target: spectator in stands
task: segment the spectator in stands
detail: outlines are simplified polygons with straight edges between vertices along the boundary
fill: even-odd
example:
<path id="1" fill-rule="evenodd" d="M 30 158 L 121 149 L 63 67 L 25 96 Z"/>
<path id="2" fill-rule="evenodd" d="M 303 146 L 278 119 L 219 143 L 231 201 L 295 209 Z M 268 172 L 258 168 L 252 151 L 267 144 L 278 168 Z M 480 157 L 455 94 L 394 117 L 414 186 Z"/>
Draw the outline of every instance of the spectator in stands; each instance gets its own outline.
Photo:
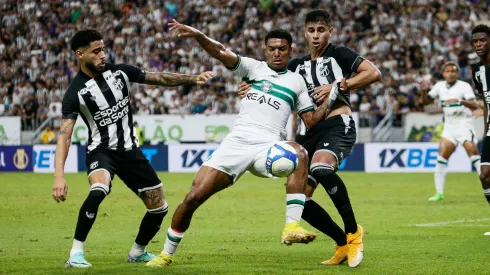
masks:
<path id="1" fill-rule="evenodd" d="M 0 116 L 3 116 L 7 114 L 8 112 L 8 108 L 6 108 L 6 105 L 9 106 L 6 104 L 4 103 L 3 98 L 0 97 Z"/>
<path id="2" fill-rule="evenodd" d="M 52 122 L 51 124 L 53 128 L 58 130 L 61 124 L 61 118 L 62 114 L 61 112 L 61 108 L 59 108 L 57 104 L 52 104 L 54 105 L 50 105 L 47 115 L 50 119 L 51 117 Z"/>
<path id="3" fill-rule="evenodd" d="M 28 105 L 25 105 L 25 109 L 23 113 L 23 129 L 26 130 L 35 130 L 34 125 L 35 127 L 35 123 L 34 122 L 36 118 L 36 112 L 32 109 L 32 105 Z"/>
<path id="4" fill-rule="evenodd" d="M 366 127 L 370 126 L 371 116 L 370 112 L 371 104 L 368 100 L 368 98 L 365 94 L 361 99 L 361 103 L 359 106 L 359 119 L 360 127 Z"/>
<path id="5" fill-rule="evenodd" d="M 41 104 L 38 109 L 37 114 L 37 125 L 40 125 L 45 122 L 48 117 L 48 108 L 47 108 L 42 104 Z"/>
<path id="6" fill-rule="evenodd" d="M 41 133 L 40 138 L 42 144 L 54 144 L 55 142 L 55 134 L 52 130 L 50 126 L 46 126 L 43 132 Z"/>

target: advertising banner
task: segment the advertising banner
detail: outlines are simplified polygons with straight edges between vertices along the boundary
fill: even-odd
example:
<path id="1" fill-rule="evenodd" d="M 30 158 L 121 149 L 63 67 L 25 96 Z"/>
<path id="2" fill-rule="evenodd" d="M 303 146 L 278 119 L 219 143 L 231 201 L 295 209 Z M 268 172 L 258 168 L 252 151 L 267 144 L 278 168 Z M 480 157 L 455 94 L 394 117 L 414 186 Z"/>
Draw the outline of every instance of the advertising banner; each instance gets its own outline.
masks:
<path id="1" fill-rule="evenodd" d="M 168 147 L 168 166 L 169 172 L 197 172 L 202 163 L 207 160 L 216 149 L 220 145 L 216 144 L 170 144 Z"/>
<path id="2" fill-rule="evenodd" d="M 364 145 L 364 163 L 366 172 L 434 172 L 438 154 L 438 143 L 421 143 L 368 143 Z M 472 171 L 472 165 L 463 147 L 458 146 L 453 154 L 449 159 L 446 171 L 451 172 L 468 172 Z"/>
<path id="3" fill-rule="evenodd" d="M 55 169 L 54 163 L 55 157 L 55 153 L 56 145 L 34 145 L 33 148 L 34 168 L 34 172 L 43 173 L 54 173 Z M 65 164 L 65 173 L 74 173 L 78 172 L 78 146 L 74 145 L 71 145 L 69 151 Z"/>
<path id="4" fill-rule="evenodd" d="M 345 158 L 344 159 L 339 168 L 339 170 L 344 171 L 364 171 L 365 166 L 364 163 L 364 144 L 355 144 L 350 154 Z"/>
<path id="5" fill-rule="evenodd" d="M 0 117 L 0 145 L 20 145 L 21 143 L 21 118 L 19 117 Z"/>
<path id="6" fill-rule="evenodd" d="M 32 146 L 0 146 L 0 172 L 33 172 L 33 161 L 32 157 L 33 155 L 32 151 Z"/>
<path id="7" fill-rule="evenodd" d="M 151 144 L 185 142 L 220 142 L 231 130 L 237 115 L 235 114 L 223 114 L 219 115 L 162 115 L 140 116 L 133 116 L 134 120 L 138 123 L 144 134 L 144 140 Z M 75 126 L 72 138 L 72 142 L 86 143 L 88 139 L 88 130 L 83 121 L 79 118 Z"/>

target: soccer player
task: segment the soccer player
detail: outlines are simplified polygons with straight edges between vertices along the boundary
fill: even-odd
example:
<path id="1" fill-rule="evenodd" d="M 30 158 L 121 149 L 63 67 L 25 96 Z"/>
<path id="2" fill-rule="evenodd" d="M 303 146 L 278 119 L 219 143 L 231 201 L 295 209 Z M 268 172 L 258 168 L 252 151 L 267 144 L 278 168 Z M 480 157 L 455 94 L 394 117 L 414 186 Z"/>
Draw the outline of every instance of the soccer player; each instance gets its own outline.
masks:
<path id="1" fill-rule="evenodd" d="M 347 260 L 350 267 L 357 267 L 363 259 L 363 228 L 357 224 L 345 184 L 336 172 L 343 160 L 350 152 L 356 141 L 356 128 L 352 118 L 349 97 L 349 90 L 361 88 L 371 84 L 381 79 L 381 73 L 373 64 L 352 50 L 343 46 L 331 44 L 329 40 L 333 33 L 332 23 L 329 13 L 324 10 L 312 10 L 305 17 L 305 36 L 309 50 L 309 54 L 301 58 L 292 59 L 287 68 L 302 75 L 306 82 L 310 95 L 317 105 L 328 99 L 331 108 L 325 120 L 308 129 L 301 143 L 308 152 L 310 162 L 309 173 L 309 179 L 306 191 L 306 202 L 302 218 L 314 227 L 330 237 L 336 242 L 334 256 L 321 264 L 340 264 Z M 332 200 L 344 222 L 345 232 L 335 223 L 324 209 L 311 198 L 318 183 L 322 184 Z M 346 85 L 337 90 L 332 90 L 332 82 L 346 78 Z M 239 89 L 240 96 L 244 96 L 250 87 L 242 83 Z"/>
<path id="2" fill-rule="evenodd" d="M 128 262 L 147 262 L 156 257 L 145 251 L 145 247 L 158 231 L 168 208 L 167 203 L 164 199 L 162 184 L 156 173 L 139 148 L 139 142 L 134 130 L 130 102 L 130 83 L 134 82 L 155 85 L 174 86 L 206 83 L 212 76 L 212 72 L 205 72 L 198 75 L 187 75 L 145 71 L 133 66 L 122 64 L 106 64 L 103 37 L 98 31 L 89 29 L 76 32 L 71 41 L 71 48 L 75 53 L 80 64 L 80 70 L 70 84 L 62 102 L 62 123 L 56 147 L 55 164 L 55 176 L 52 196 L 58 202 L 66 201 L 68 186 L 64 176 L 64 168 L 70 145 L 72 132 L 79 113 L 89 130 L 89 138 L 87 150 L 87 171 L 90 188 L 89 194 L 80 209 L 70 256 L 66 264 L 69 267 L 86 268 L 91 266 L 84 257 L 84 242 L 96 218 L 99 205 L 110 192 L 114 175 L 118 176 L 136 195 L 140 197 L 147 208 L 147 213 L 143 218 L 134 244 L 127 258 Z"/>
<path id="3" fill-rule="evenodd" d="M 325 117 L 327 107 L 325 103 L 314 112 L 312 102 L 308 95 L 306 85 L 301 76 L 286 69 L 291 53 L 292 37 L 289 32 L 279 29 L 270 31 L 265 37 L 266 51 L 266 62 L 260 62 L 254 59 L 238 56 L 218 42 L 211 39 L 195 28 L 181 24 L 174 20 L 170 29 L 179 33 L 179 37 L 193 37 L 208 54 L 220 61 L 229 69 L 252 83 L 252 90 L 242 101 L 242 107 L 232 131 L 211 156 L 199 169 L 189 192 L 174 213 L 162 253 L 155 259 L 146 264 L 150 266 L 166 266 L 172 263 L 174 254 L 186 231 L 189 228 L 193 213 L 211 196 L 236 182 L 244 172 L 249 171 L 259 177 L 271 177 L 264 167 L 268 149 L 276 143 L 285 142 L 286 134 L 285 126 L 292 111 L 296 110 L 309 127 Z M 282 243 L 308 243 L 316 237 L 305 230 L 299 225 L 305 201 L 304 189 L 307 179 L 307 152 L 296 142 L 287 142 L 299 153 L 299 163 L 297 169 L 288 178 L 286 189 L 286 224 L 282 236 Z"/>
<path id="4" fill-rule="evenodd" d="M 480 175 L 480 155 L 478 151 L 473 122 L 472 110 L 478 109 L 478 105 L 472 88 L 468 83 L 458 80 L 459 72 L 459 66 L 454 62 L 448 62 L 443 65 L 443 73 L 444 81 L 437 82 L 428 93 L 422 93 L 423 104 L 432 104 L 437 97 L 440 100 L 443 107 L 444 115 L 444 128 L 439 147 L 439 152 L 435 169 L 434 178 L 436 191 L 435 195 L 429 198 L 429 201 L 439 201 L 444 199 L 443 194 L 446 174 L 445 169 L 449 158 L 455 150 L 457 145 L 461 144 L 465 149 L 477 171 Z"/>
<path id="5" fill-rule="evenodd" d="M 490 206 L 490 140 L 488 111 L 490 102 L 490 43 L 490 27 L 482 24 L 476 26 L 472 31 L 472 44 L 480 60 L 477 64 L 473 65 L 472 70 L 473 81 L 479 93 L 483 95 L 486 103 L 484 106 L 485 135 L 483 143 L 480 178 L 484 195 Z M 490 237 L 490 232 L 486 232 L 485 235 Z"/>

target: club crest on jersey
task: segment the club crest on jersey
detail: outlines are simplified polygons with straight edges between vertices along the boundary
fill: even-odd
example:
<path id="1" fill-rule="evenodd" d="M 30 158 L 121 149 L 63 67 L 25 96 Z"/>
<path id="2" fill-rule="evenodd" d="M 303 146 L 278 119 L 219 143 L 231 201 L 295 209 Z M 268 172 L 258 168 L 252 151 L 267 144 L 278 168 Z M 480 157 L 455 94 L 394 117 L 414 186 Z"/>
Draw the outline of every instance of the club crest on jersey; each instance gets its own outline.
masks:
<path id="1" fill-rule="evenodd" d="M 263 83 L 262 81 L 261 88 L 262 92 L 265 92 L 266 93 L 271 91 L 272 89 L 272 83 L 268 81 L 264 81 Z"/>
<path id="2" fill-rule="evenodd" d="M 121 80 L 122 79 L 117 79 L 116 81 L 114 78 L 113 85 L 116 89 L 121 90 L 123 89 L 124 85 Z"/>
<path id="3" fill-rule="evenodd" d="M 327 63 L 331 60 L 329 59 L 325 60 L 323 60 L 322 63 L 318 64 L 320 65 L 320 75 L 324 77 L 326 77 L 330 72 L 328 68 Z"/>

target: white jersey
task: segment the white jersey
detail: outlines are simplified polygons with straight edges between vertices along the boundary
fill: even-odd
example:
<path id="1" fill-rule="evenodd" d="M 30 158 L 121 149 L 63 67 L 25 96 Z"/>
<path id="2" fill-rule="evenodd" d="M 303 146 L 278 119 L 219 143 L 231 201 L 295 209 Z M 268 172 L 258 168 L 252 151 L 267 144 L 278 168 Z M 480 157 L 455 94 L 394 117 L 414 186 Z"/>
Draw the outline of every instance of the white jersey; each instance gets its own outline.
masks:
<path id="1" fill-rule="evenodd" d="M 441 81 L 435 84 L 431 90 L 428 94 L 433 99 L 439 98 L 441 102 L 443 108 L 444 116 L 444 122 L 445 126 L 452 126 L 457 127 L 474 123 L 471 110 L 460 103 L 453 103 L 448 106 L 444 104 L 445 101 L 450 99 L 467 100 L 474 100 L 475 96 L 472 87 L 467 83 L 463 81 L 458 80 L 451 86 L 449 86 L 446 81 Z"/>
<path id="2" fill-rule="evenodd" d="M 286 139 L 286 124 L 292 112 L 296 111 L 300 114 L 314 110 L 313 104 L 308 94 L 306 84 L 301 75 L 292 72 L 286 69 L 281 72 L 277 72 L 270 68 L 266 62 L 262 62 L 251 58 L 239 57 L 239 61 L 236 68 L 232 69 L 237 75 L 242 77 L 245 81 L 252 84 L 252 88 L 242 100 L 242 106 L 240 112 L 233 128 L 233 131 L 247 132 L 262 136 L 276 140 L 282 140 Z"/>

